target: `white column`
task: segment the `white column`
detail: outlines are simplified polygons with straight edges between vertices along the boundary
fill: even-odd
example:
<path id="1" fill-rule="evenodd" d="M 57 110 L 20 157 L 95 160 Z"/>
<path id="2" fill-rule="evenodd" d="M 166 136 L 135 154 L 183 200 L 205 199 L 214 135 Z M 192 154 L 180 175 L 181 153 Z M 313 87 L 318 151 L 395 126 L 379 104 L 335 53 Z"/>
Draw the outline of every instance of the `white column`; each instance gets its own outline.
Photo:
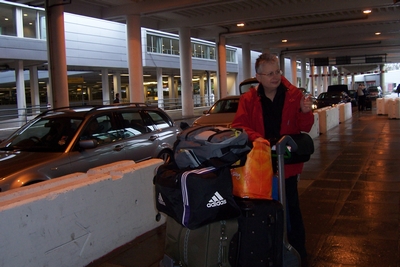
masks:
<path id="1" fill-rule="evenodd" d="M 24 70 L 23 61 L 19 59 L 16 63 L 15 73 L 16 77 L 16 86 L 17 102 L 18 114 L 19 120 L 25 121 L 21 123 L 21 125 L 25 122 L 27 114 L 26 113 L 26 100 L 25 91 L 24 74 Z"/>
<path id="2" fill-rule="evenodd" d="M 163 81 L 162 72 L 162 68 L 158 67 L 156 68 L 157 88 L 158 106 L 158 107 L 163 109 L 164 107 L 163 87 Z"/>
<path id="3" fill-rule="evenodd" d="M 331 85 L 332 85 L 333 77 L 332 73 L 333 75 L 333 70 L 332 66 L 329 66 L 328 69 L 330 71 L 328 71 L 330 75 L 329 74 L 329 79 L 328 84 Z"/>
<path id="4" fill-rule="evenodd" d="M 182 117 L 190 117 L 194 115 L 193 91 L 192 78 L 192 54 L 190 34 L 190 29 L 186 27 L 179 28 L 179 40 L 180 54 L 180 58 L 181 90 L 182 112 Z"/>
<path id="5" fill-rule="evenodd" d="M 243 43 L 242 46 L 242 62 L 243 76 L 243 80 L 247 79 L 252 77 L 251 72 L 251 55 L 250 44 L 248 43 Z"/>
<path id="6" fill-rule="evenodd" d="M 317 97 L 319 95 L 315 93 L 315 80 L 314 78 L 315 68 L 314 66 L 310 64 L 310 91 L 313 96 Z"/>
<path id="7" fill-rule="evenodd" d="M 201 103 L 200 101 L 201 106 L 204 106 L 205 104 L 205 100 L 204 102 L 205 96 L 205 83 L 206 79 L 205 75 L 200 75 L 199 79 L 200 95 L 200 99 Z"/>
<path id="8" fill-rule="evenodd" d="M 128 59 L 129 81 L 129 96 L 130 102 L 145 102 L 145 97 L 143 85 L 143 73 L 142 58 L 141 35 L 141 30 L 140 15 L 128 15 L 126 19 L 127 21 L 127 51 Z"/>
<path id="9" fill-rule="evenodd" d="M 384 72 L 385 72 L 384 65 L 385 64 L 381 64 L 379 65 L 380 75 L 379 73 L 380 79 L 380 84 L 381 82 L 380 87 L 381 85 L 383 96 L 386 92 L 387 88 L 386 89 L 386 84 Z"/>
<path id="10" fill-rule="evenodd" d="M 120 102 L 124 102 L 122 101 L 121 86 L 121 76 L 120 72 L 115 72 L 113 75 L 113 88 L 114 94 L 112 98 L 113 99 L 115 98 L 115 94 L 118 93 L 120 94 Z M 143 99 L 142 101 L 139 102 L 143 102 Z"/>
<path id="11" fill-rule="evenodd" d="M 38 76 L 37 66 L 33 66 L 29 68 L 30 84 L 31 102 L 32 108 L 32 112 L 33 114 L 37 114 L 40 113 L 40 107 L 39 109 L 40 103 L 39 89 Z"/>
<path id="12" fill-rule="evenodd" d="M 23 18 L 22 9 L 20 7 L 16 7 L 14 10 L 15 14 L 15 19 L 16 33 L 17 37 L 24 37 L 23 28 Z"/>
<path id="13" fill-rule="evenodd" d="M 65 41 L 64 14 L 64 10 L 63 5 L 55 5 L 50 7 L 46 6 L 46 20 L 47 34 L 49 75 L 49 82 L 52 93 L 52 102 L 50 102 L 53 108 L 68 106 L 69 104 L 68 82 L 67 75 L 66 50 Z"/>
<path id="14" fill-rule="evenodd" d="M 292 71 L 291 83 L 297 87 L 298 87 L 297 76 L 297 65 L 296 56 L 291 56 L 290 61 L 291 59 L 291 73 Z"/>
<path id="15" fill-rule="evenodd" d="M 325 91 L 323 92 L 327 91 L 328 85 L 328 68 L 329 67 L 325 66 L 321 68 L 323 68 L 323 90 L 321 91 Z"/>
<path id="16" fill-rule="evenodd" d="M 308 91 L 307 79 L 307 71 L 306 58 L 301 58 L 301 87 L 305 88 L 308 92 L 309 90 Z"/>
<path id="17" fill-rule="evenodd" d="M 227 75 L 226 54 L 226 40 L 224 36 L 219 36 L 218 43 L 217 42 L 218 48 L 218 56 L 217 60 L 218 64 L 218 85 L 219 86 L 214 89 L 219 88 L 219 92 L 218 90 L 214 90 L 215 95 L 216 94 L 220 94 L 216 98 L 219 99 L 227 96 Z"/>
<path id="18" fill-rule="evenodd" d="M 175 89 L 174 78 L 172 74 L 168 76 L 168 80 L 169 94 L 169 98 L 172 99 L 170 98 L 175 98 Z"/>
<path id="19" fill-rule="evenodd" d="M 102 95 L 103 103 L 104 105 L 108 105 L 108 104 L 112 103 L 110 96 L 109 81 L 108 74 L 108 70 L 107 68 L 103 68 L 101 71 L 102 71 Z"/>
<path id="20" fill-rule="evenodd" d="M 322 86 L 321 77 L 322 74 L 321 71 L 322 73 L 321 69 L 322 67 L 320 66 L 315 67 L 317 68 L 317 94 L 318 96 L 321 92 L 322 94 L 322 88 L 321 84 Z"/>

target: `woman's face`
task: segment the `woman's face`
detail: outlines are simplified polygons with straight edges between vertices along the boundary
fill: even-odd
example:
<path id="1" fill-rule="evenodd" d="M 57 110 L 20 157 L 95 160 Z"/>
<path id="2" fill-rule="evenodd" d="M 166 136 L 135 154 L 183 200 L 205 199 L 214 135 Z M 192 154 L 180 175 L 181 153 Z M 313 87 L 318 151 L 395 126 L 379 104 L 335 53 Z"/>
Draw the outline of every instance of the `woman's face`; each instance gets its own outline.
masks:
<path id="1" fill-rule="evenodd" d="M 258 73 L 256 75 L 257 80 L 263 85 L 264 89 L 269 90 L 274 90 L 280 85 L 281 81 L 281 72 L 278 64 L 276 63 L 265 63 L 261 65 L 260 65 Z"/>

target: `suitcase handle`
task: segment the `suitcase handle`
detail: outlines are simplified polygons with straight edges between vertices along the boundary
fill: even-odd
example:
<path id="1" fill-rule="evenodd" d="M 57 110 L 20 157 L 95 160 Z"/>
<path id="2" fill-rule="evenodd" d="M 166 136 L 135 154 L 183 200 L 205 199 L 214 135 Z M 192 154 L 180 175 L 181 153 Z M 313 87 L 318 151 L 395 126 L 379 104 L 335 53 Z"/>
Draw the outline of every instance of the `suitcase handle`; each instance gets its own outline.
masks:
<path id="1" fill-rule="evenodd" d="M 286 151 L 286 147 L 289 146 L 291 147 L 291 152 L 293 152 L 297 151 L 297 145 L 290 135 L 283 135 L 276 144 L 276 154 L 279 155 L 284 155 Z"/>

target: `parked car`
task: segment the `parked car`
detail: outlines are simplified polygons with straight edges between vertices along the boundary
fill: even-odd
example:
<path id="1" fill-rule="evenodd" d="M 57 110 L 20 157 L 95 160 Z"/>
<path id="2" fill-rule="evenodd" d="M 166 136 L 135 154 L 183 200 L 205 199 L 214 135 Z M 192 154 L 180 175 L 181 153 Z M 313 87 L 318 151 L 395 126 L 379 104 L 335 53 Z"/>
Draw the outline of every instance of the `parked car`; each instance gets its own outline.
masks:
<path id="1" fill-rule="evenodd" d="M 128 160 L 141 161 L 151 158 L 161 158 L 168 162 L 172 155 L 173 145 L 180 130 L 175 125 L 174 121 L 161 109 L 143 104 L 127 104 L 121 105 L 71 107 L 54 109 L 42 113 L 22 127 L 8 138 L 0 143 L 0 192 L 24 186 L 62 176 L 74 172 L 85 172 L 91 168 L 121 160 Z"/>
<path id="2" fill-rule="evenodd" d="M 329 106 L 333 106 L 338 104 L 341 103 L 346 103 L 350 101 L 350 99 L 348 95 L 344 92 L 339 92 L 333 91 L 335 92 L 324 92 L 319 95 L 316 100 L 315 103 L 318 109 L 321 108 Z"/>
<path id="3" fill-rule="evenodd" d="M 219 126 L 230 127 L 238 108 L 240 96 L 230 96 L 220 99 L 208 110 L 204 112 L 204 114 L 193 122 L 193 125 L 206 125 Z"/>
<path id="4" fill-rule="evenodd" d="M 379 86 L 371 86 L 367 88 L 367 92 L 366 97 L 372 100 L 372 99 L 381 98 L 383 97 L 383 93 L 381 87 Z"/>

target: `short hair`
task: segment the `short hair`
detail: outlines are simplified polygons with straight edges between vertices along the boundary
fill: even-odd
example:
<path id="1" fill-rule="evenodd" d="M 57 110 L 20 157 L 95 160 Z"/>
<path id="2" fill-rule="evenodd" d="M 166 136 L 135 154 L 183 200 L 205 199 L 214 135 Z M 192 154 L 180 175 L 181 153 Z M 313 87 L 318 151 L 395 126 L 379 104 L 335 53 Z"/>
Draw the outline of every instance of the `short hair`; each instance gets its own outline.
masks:
<path id="1" fill-rule="evenodd" d="M 255 69 L 256 73 L 259 73 L 259 67 L 265 63 L 277 63 L 279 66 L 279 62 L 278 57 L 272 54 L 266 53 L 262 53 L 257 59 L 255 65 Z"/>

